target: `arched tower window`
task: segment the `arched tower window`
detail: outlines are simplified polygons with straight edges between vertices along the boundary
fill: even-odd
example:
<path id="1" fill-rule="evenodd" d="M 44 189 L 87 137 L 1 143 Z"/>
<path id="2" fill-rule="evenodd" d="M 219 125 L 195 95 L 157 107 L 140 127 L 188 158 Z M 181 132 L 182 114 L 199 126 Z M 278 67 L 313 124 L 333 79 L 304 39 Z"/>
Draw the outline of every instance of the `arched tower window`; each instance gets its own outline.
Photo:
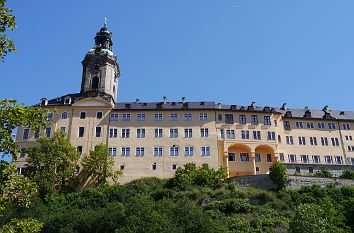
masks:
<path id="1" fill-rule="evenodd" d="M 116 89 L 114 84 L 113 89 L 113 95 L 117 94 L 116 93 Z"/>
<path id="2" fill-rule="evenodd" d="M 99 80 L 100 79 L 96 76 L 95 76 L 92 81 L 92 90 L 98 90 Z"/>

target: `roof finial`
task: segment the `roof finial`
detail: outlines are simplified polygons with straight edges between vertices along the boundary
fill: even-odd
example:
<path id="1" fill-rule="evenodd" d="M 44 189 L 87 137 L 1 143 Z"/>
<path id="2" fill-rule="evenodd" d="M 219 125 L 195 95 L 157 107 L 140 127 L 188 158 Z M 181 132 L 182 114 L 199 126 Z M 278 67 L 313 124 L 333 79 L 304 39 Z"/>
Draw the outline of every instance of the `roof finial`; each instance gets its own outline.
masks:
<path id="1" fill-rule="evenodd" d="M 106 28 L 107 24 L 107 19 L 108 18 L 104 17 L 104 28 Z"/>

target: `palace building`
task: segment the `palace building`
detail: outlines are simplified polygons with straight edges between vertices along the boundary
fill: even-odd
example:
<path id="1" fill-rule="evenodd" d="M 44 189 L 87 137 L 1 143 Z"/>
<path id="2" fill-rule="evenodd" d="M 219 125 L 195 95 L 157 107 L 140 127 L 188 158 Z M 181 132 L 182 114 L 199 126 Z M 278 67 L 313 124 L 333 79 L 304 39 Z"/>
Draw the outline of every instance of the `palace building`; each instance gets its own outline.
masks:
<path id="1" fill-rule="evenodd" d="M 106 144 L 115 160 L 115 169 L 123 171 L 122 182 L 149 176 L 164 178 L 172 177 L 178 167 L 191 162 L 201 165 L 205 163 L 214 168 L 227 167 L 230 176 L 267 174 L 273 161 L 278 160 L 286 165 L 290 173 L 312 173 L 325 166 L 338 175 L 345 169 L 354 170 L 354 112 L 330 110 L 327 105 L 322 110 L 308 109 L 293 109 L 284 104 L 280 107 L 258 106 L 253 102 L 249 105 L 228 105 L 207 101 L 189 102 L 184 98 L 179 101 L 169 102 L 165 96 L 160 102 L 143 102 L 138 99 L 133 102 L 117 102 L 118 82 L 120 71 L 116 56 L 112 49 L 112 34 L 105 25 L 96 35 L 94 48 L 90 49 L 82 61 L 83 69 L 80 93 L 68 94 L 52 99 L 43 98 L 38 105 L 50 111 L 49 118 L 54 122 L 44 130 L 44 136 L 51 137 L 57 129 L 68 133 L 71 143 L 82 154 L 87 153 L 100 143 Z M 32 147 L 39 135 L 28 128 L 20 127 L 17 132 L 16 141 L 20 148 Z M 25 168 L 26 154 L 22 153 L 15 163 L 20 171 Z"/>

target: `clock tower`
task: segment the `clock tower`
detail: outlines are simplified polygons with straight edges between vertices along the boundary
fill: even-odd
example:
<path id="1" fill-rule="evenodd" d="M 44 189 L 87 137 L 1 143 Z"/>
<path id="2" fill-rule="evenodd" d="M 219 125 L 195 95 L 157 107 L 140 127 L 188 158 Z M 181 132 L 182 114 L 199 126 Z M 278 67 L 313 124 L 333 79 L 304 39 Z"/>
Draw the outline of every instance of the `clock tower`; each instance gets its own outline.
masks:
<path id="1" fill-rule="evenodd" d="M 112 49 L 112 33 L 107 30 L 106 23 L 106 19 L 104 25 L 96 34 L 95 39 L 95 44 L 94 48 L 90 49 L 82 62 L 83 68 L 81 88 L 80 94 L 84 96 L 99 96 L 107 100 L 115 102 L 117 99 L 118 79 L 120 75 L 119 65 L 117 63 L 117 58 Z"/>

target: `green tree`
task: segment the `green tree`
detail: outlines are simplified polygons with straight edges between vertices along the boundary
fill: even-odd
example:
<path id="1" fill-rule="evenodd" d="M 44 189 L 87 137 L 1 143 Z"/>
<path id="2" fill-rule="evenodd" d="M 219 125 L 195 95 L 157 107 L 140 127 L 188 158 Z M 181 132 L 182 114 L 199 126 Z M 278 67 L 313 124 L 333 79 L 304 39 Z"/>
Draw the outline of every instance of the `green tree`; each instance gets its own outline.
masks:
<path id="1" fill-rule="evenodd" d="M 50 138 L 42 138 L 38 139 L 38 146 L 31 148 L 27 150 L 28 155 L 26 172 L 28 176 L 38 184 L 40 194 L 43 195 L 48 194 L 52 194 L 65 188 L 74 177 L 78 161 L 80 156 L 74 147 L 72 147 L 69 140 L 64 132 L 58 131 Z"/>
<path id="2" fill-rule="evenodd" d="M 4 233 L 38 233 L 40 232 L 43 225 L 43 224 L 34 219 L 29 218 L 27 219 L 17 220 L 19 219 L 13 218 L 9 223 L 4 226 L 1 232 Z"/>
<path id="3" fill-rule="evenodd" d="M 110 155 L 108 147 L 104 143 L 96 146 L 94 150 L 89 152 L 89 154 L 85 155 L 82 160 L 82 169 L 79 175 L 80 182 L 83 187 L 88 186 L 97 186 L 107 184 L 108 179 L 111 178 L 115 183 L 121 174 L 121 171 L 113 171 L 114 160 L 112 156 Z"/>
<path id="4" fill-rule="evenodd" d="M 11 9 L 5 7 L 5 4 L 7 0 L 0 0 L 0 57 L 3 62 L 4 62 L 4 57 L 10 52 L 15 52 L 16 48 L 13 42 L 8 38 L 6 34 L 6 30 L 12 30 L 16 28 L 15 17 L 12 13 Z"/>
<path id="5" fill-rule="evenodd" d="M 281 162 L 277 161 L 276 161 L 272 164 L 271 168 L 271 172 L 270 170 L 269 176 L 273 183 L 277 185 L 279 189 L 282 189 L 286 187 L 286 186 L 289 182 L 289 178 L 287 168 Z"/>
<path id="6" fill-rule="evenodd" d="M 342 174 L 342 175 L 339 176 L 340 178 L 345 179 L 354 179 L 354 172 L 350 170 L 344 170 Z"/>

